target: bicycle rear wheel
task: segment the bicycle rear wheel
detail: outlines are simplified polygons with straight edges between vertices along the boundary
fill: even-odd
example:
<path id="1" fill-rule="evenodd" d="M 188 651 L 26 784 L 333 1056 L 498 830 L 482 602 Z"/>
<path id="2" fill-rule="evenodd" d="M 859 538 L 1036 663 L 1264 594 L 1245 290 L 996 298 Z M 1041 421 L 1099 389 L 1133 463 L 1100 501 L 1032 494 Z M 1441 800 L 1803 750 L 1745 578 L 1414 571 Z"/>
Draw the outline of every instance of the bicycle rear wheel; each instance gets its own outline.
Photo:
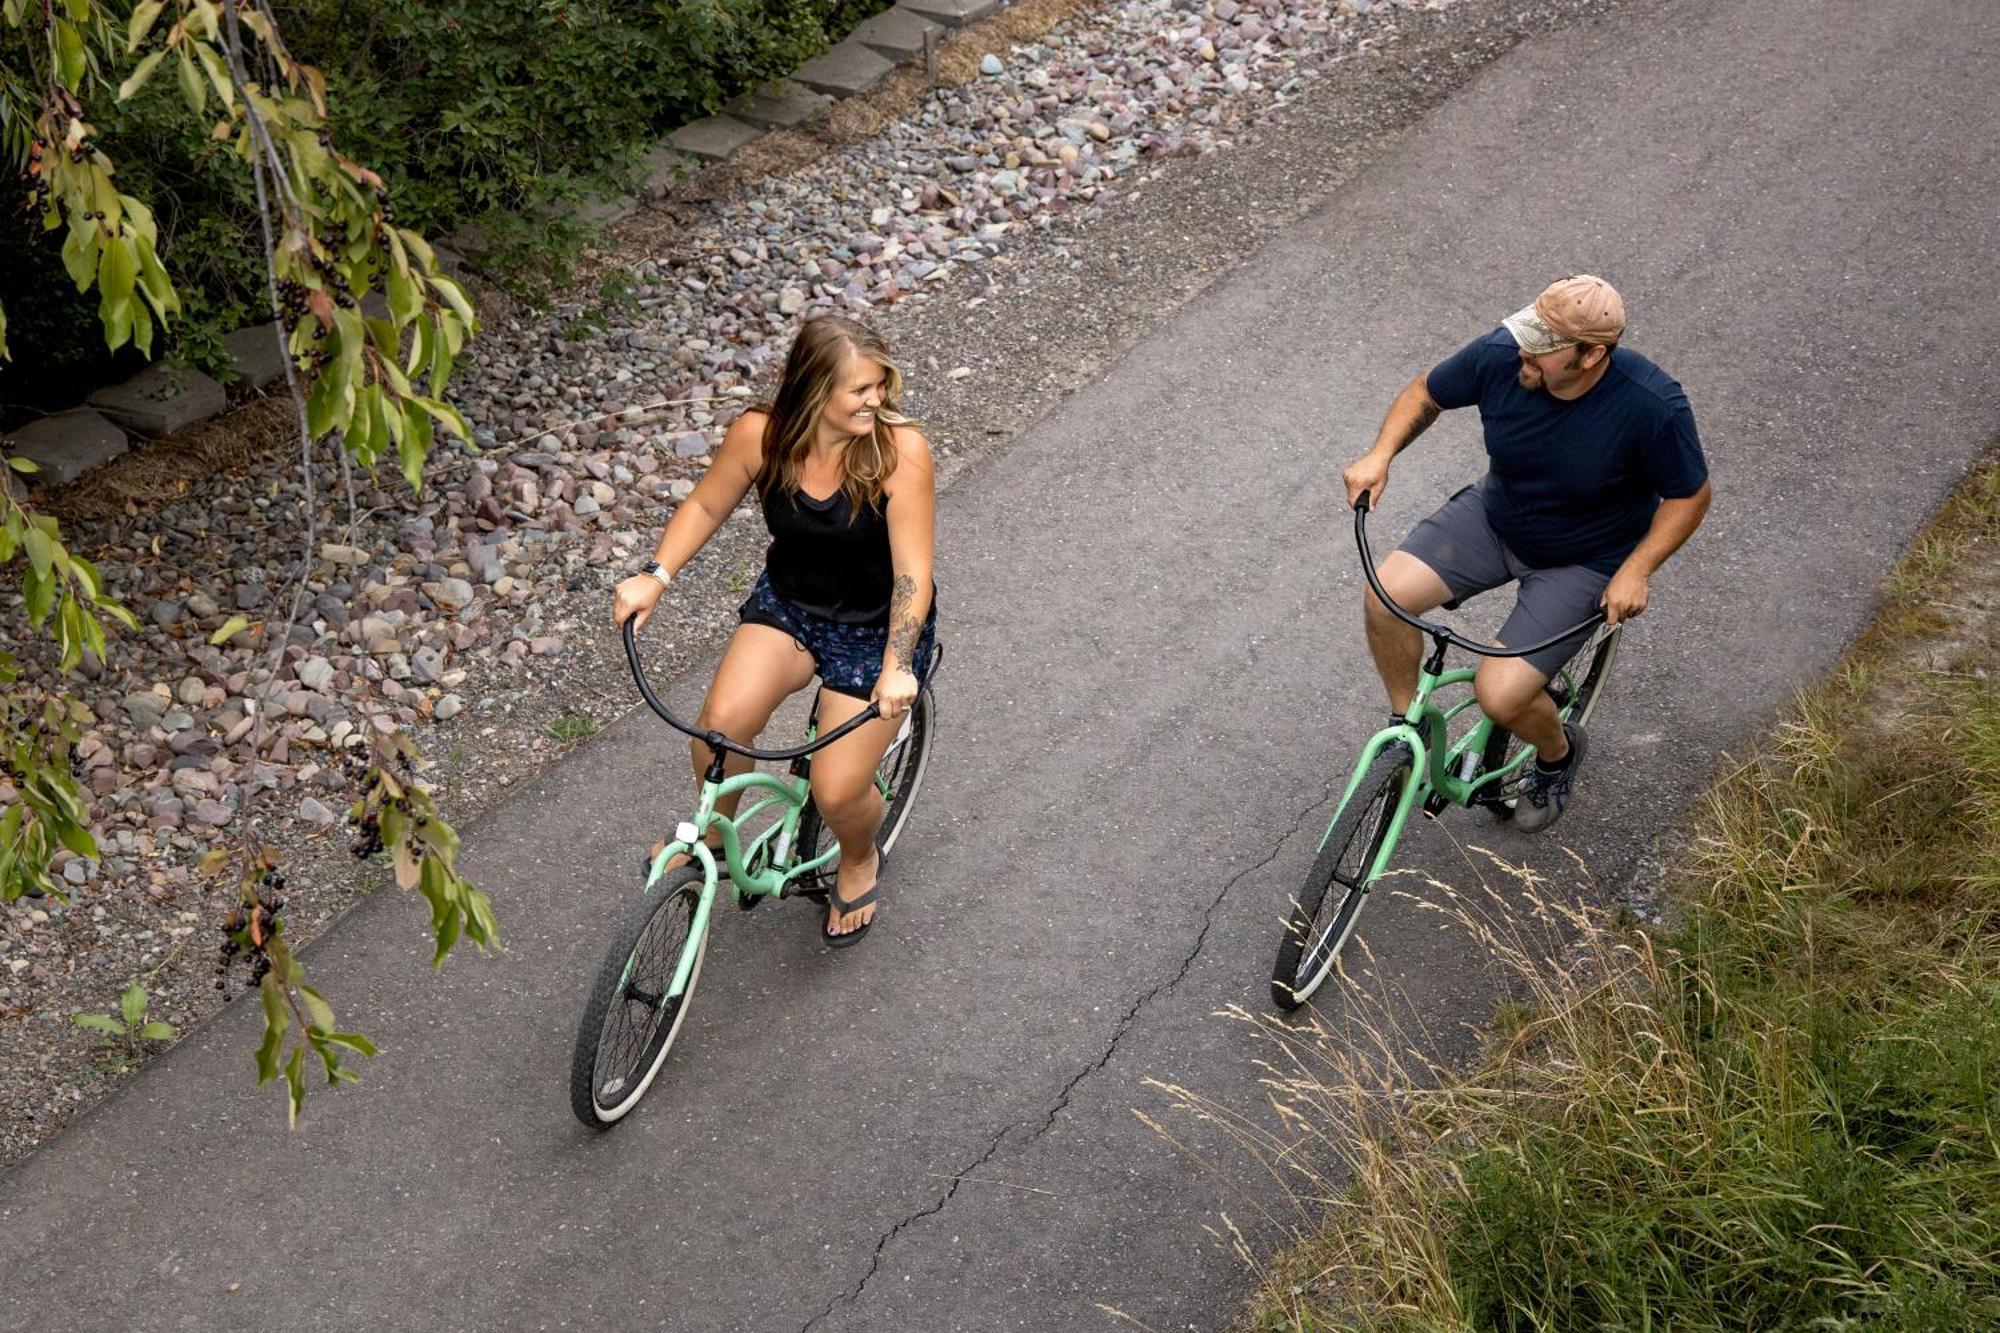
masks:
<path id="1" fill-rule="evenodd" d="M 1290 1012 L 1306 1002 L 1325 980 L 1354 929 L 1372 883 L 1372 872 L 1390 829 L 1395 812 L 1414 769 L 1414 755 L 1405 744 L 1385 746 L 1336 815 L 1291 910 L 1274 965 L 1270 992 L 1277 1007 Z"/>
<path id="2" fill-rule="evenodd" d="M 570 1081 L 572 1109 L 582 1124 L 604 1129 L 629 1114 L 656 1078 L 679 1032 L 701 971 L 708 931 L 695 935 L 692 927 L 704 886 L 704 873 L 691 864 L 666 872 L 644 897 L 631 905 L 620 919 L 614 941 L 601 964 L 576 1037 Z M 677 997 L 666 993 L 688 951 L 694 952 L 686 985 Z"/>
<path id="3" fill-rule="evenodd" d="M 1622 641 L 1623 626 L 1601 627 L 1588 644 L 1553 677 L 1547 687 L 1565 720 L 1588 726 L 1602 698 L 1603 688 L 1617 657 Z M 1482 752 L 1481 772 L 1494 772 L 1513 762 L 1527 747 L 1507 729 L 1495 725 Z M 1514 816 L 1512 780 L 1482 802 L 1498 819 L 1507 820 Z"/>
<path id="4" fill-rule="evenodd" d="M 934 736 L 936 708 L 932 692 L 924 689 L 908 713 L 876 770 L 876 783 L 884 798 L 884 814 L 877 841 L 885 851 L 892 850 L 905 825 L 927 772 Z M 832 850 L 836 840 L 809 799 L 800 820 L 797 842 L 799 860 L 809 860 Z M 815 883 L 830 882 L 832 866 L 812 877 Z"/>

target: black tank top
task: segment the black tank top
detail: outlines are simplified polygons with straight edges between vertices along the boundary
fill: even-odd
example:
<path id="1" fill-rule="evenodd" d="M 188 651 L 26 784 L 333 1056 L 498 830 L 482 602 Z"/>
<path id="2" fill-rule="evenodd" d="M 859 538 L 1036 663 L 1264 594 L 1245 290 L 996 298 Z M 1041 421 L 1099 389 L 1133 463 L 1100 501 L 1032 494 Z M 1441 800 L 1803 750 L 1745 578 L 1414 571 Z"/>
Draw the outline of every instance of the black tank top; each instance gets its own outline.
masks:
<path id="1" fill-rule="evenodd" d="M 762 505 L 772 539 L 765 567 L 773 590 L 783 599 L 812 614 L 844 624 L 886 625 L 893 585 L 893 568 L 885 510 L 864 505 L 858 515 L 844 488 L 825 501 L 801 491 L 788 493 L 780 486 Z"/>

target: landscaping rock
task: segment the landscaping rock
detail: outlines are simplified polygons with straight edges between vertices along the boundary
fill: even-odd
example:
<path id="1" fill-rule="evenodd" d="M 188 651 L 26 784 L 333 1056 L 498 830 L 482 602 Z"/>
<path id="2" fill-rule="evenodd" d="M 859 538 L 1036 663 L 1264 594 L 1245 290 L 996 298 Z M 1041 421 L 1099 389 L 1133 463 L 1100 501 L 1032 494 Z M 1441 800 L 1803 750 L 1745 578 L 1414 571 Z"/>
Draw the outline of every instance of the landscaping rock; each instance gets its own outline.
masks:
<path id="1" fill-rule="evenodd" d="M 996 11 L 1000 6 L 1000 0 L 900 0 L 894 8 L 949 27 L 963 27 Z"/>
<path id="2" fill-rule="evenodd" d="M 722 108 L 729 116 L 762 129 L 791 128 L 805 124 L 824 115 L 827 104 L 823 97 L 800 84 L 787 80 L 778 80 L 741 97 Z"/>
<path id="3" fill-rule="evenodd" d="M 941 25 L 911 10 L 894 8 L 863 21 L 849 35 L 849 40 L 862 43 L 893 61 L 899 62 L 921 54 L 924 50 L 927 36 L 934 42 L 944 33 Z"/>
<path id="4" fill-rule="evenodd" d="M 682 152 L 710 161 L 726 160 L 742 147 L 761 136 L 761 129 L 727 115 L 714 115 L 681 127 L 670 136 L 672 147 Z"/>
<path id="5" fill-rule="evenodd" d="M 12 453 L 33 461 L 39 469 L 28 478 L 33 486 L 49 488 L 68 484 L 95 467 L 127 451 L 129 443 L 125 432 L 94 410 L 80 409 L 38 419 L 16 431 L 10 439 Z"/>
<path id="6" fill-rule="evenodd" d="M 844 97 L 869 90 L 883 81 L 893 68 L 890 61 L 864 44 L 849 39 L 796 69 L 792 77 L 804 86 L 838 97 Z"/>
<path id="7" fill-rule="evenodd" d="M 252 389 L 260 390 L 284 376 L 286 356 L 277 324 L 272 322 L 232 332 L 223 338 L 224 347 L 229 357 L 231 367 L 241 382 Z"/>
<path id="8" fill-rule="evenodd" d="M 148 436 L 167 436 L 193 423 L 222 413 L 228 402 L 222 385 L 203 372 L 176 365 L 153 363 L 122 384 L 101 389 L 88 396 L 86 403 L 127 429 Z"/>

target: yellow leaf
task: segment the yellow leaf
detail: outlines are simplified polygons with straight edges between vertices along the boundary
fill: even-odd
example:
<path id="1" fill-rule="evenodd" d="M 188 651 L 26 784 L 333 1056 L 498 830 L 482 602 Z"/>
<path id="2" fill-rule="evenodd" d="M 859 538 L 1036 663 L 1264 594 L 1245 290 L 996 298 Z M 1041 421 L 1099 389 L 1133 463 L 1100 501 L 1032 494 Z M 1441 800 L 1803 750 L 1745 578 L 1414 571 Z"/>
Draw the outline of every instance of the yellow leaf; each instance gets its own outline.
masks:
<path id="1" fill-rule="evenodd" d="M 251 624 L 247 618 L 240 616 L 233 616 L 210 636 L 209 645 L 219 647 Z"/>

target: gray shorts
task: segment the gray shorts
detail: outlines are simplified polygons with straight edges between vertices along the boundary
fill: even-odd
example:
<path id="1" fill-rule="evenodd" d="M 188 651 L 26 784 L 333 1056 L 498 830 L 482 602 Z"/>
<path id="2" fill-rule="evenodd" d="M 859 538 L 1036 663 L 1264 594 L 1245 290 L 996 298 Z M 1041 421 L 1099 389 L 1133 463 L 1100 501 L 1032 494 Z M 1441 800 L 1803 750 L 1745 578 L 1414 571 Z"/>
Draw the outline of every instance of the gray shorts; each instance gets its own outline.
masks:
<path id="1" fill-rule="evenodd" d="M 1541 569 L 1526 566 L 1507 548 L 1490 526 L 1478 483 L 1462 489 L 1412 531 L 1399 547 L 1437 573 L 1452 594 L 1451 608 L 1480 593 L 1518 579 L 1520 586 L 1514 608 L 1495 638 L 1504 646 L 1538 643 L 1597 612 L 1609 575 L 1578 565 Z M 1592 631 L 1588 629 L 1523 659 L 1550 678 L 1589 640 Z"/>

